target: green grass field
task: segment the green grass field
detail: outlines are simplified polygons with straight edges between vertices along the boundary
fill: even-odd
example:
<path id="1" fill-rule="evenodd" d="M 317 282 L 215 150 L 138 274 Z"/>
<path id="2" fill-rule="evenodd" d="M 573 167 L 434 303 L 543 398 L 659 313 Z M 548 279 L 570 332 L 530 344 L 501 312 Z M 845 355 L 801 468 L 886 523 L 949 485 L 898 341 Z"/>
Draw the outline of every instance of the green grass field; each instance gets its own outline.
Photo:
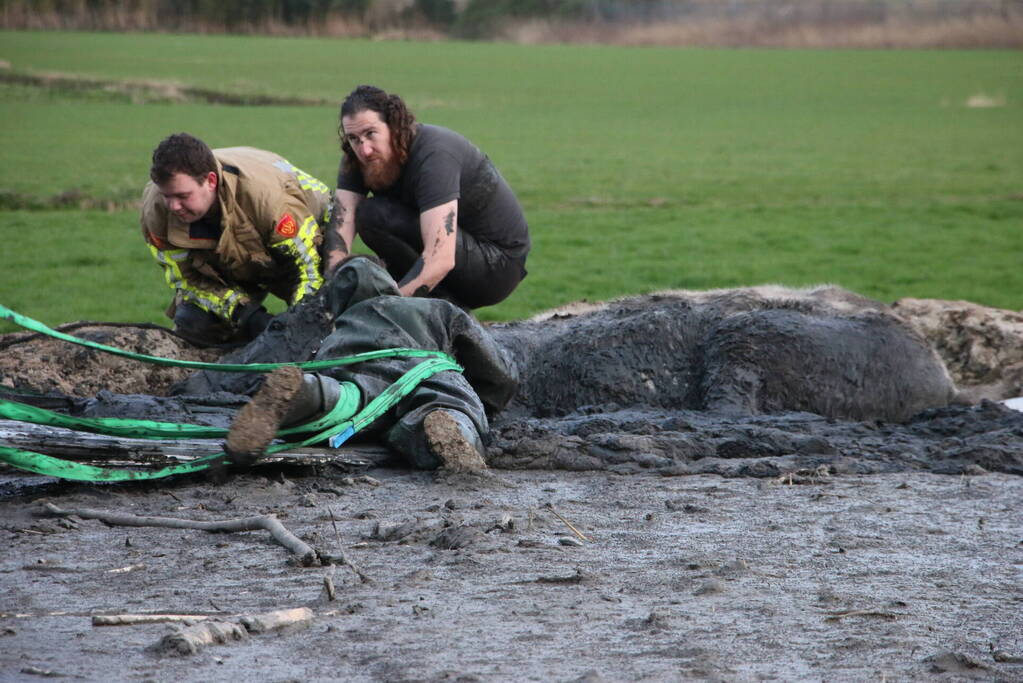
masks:
<path id="1" fill-rule="evenodd" d="M 963 299 L 1015 310 L 1023 309 L 1023 53 L 989 51 L 834 51 L 718 50 L 395 42 L 208 36 L 0 32 L 0 56 L 14 73 L 55 72 L 108 80 L 168 81 L 235 94 L 297 96 L 338 101 L 358 83 L 372 83 L 403 95 L 421 120 L 451 127 L 467 135 L 492 157 L 523 200 L 535 239 L 527 279 L 507 302 L 478 312 L 483 320 L 515 319 L 562 303 L 674 288 L 734 287 L 773 282 L 796 286 L 829 281 L 887 302 L 905 296 Z M 338 159 L 335 106 L 231 106 L 197 103 L 139 102 L 122 92 L 53 90 L 1 83 L 0 237 L 3 241 L 0 303 L 51 324 L 80 319 L 160 322 L 170 295 L 142 243 L 134 210 L 126 208 L 145 184 L 152 147 L 166 134 L 187 129 L 216 147 L 244 144 L 273 149 L 332 186 Z M 55 197 L 69 191 L 98 209 L 41 210 Z M 967 106 L 979 94 L 995 106 Z"/>

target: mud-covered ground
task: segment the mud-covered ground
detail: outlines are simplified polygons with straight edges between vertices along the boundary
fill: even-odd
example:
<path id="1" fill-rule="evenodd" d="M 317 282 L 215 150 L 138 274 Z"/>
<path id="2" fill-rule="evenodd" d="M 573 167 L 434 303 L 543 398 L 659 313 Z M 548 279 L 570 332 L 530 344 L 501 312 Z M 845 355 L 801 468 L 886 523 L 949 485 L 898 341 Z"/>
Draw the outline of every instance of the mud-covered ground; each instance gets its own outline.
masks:
<path id="1" fill-rule="evenodd" d="M 218 485 L 199 478 L 150 486 L 85 486 L 3 474 L 0 515 L 5 551 L 0 558 L 0 667 L 3 679 L 33 681 L 49 675 L 75 680 L 627 681 L 642 680 L 1023 680 L 1023 478 L 1004 474 L 953 476 L 922 473 L 789 477 L 782 480 L 594 472 L 500 471 L 486 480 L 395 469 L 373 469 L 367 474 L 322 471 L 316 476 L 273 470 L 242 475 Z M 100 521 L 36 517 L 42 497 L 60 506 L 207 520 L 275 513 L 295 533 L 322 551 L 343 554 L 371 581 L 364 584 L 347 566 L 299 567 L 262 531 L 214 535 L 199 531 L 104 526 Z M 305 628 L 258 635 L 184 656 L 155 648 L 171 625 L 92 626 L 93 614 L 184 613 L 227 617 L 308 606 L 316 615 Z M 329 601 L 323 577 L 332 577 L 337 600 Z"/>
<path id="2" fill-rule="evenodd" d="M 644 298 L 491 329 L 516 356 L 524 381 L 515 403 L 492 421 L 488 476 L 436 474 L 393 467 L 362 470 L 263 467 L 219 481 L 195 477 L 150 484 L 82 485 L 0 469 L 0 680 L 350 680 L 354 681 L 1023 680 L 1023 415 L 994 401 L 1023 394 L 1023 315 L 957 302 L 910 301 L 896 308 L 921 339 L 914 357 L 932 372 L 908 372 L 907 353 L 879 354 L 874 333 L 857 337 L 866 366 L 851 355 L 833 359 L 829 339 L 850 320 L 895 326 L 869 302 L 831 291 L 781 304 L 759 290 Z M 9 336 L 1 340 L 0 387 L 47 394 L 48 406 L 90 416 L 119 414 L 123 401 L 109 392 L 162 394 L 186 372 L 148 366 L 49 340 Z M 97 614 L 192 614 L 222 621 L 299 606 L 314 611 L 310 623 L 177 655 L 159 646 L 170 625 L 93 626 Z M 44 500 L 60 507 L 210 521 L 272 514 L 324 556 L 346 557 L 368 580 L 344 564 L 303 567 L 264 530 L 213 535 L 195 530 L 106 526 L 96 519 L 43 517 Z M 75 328 L 79 336 L 131 350 L 206 360 L 162 330 Z M 757 316 L 792 327 L 817 355 L 795 354 L 796 365 L 818 374 L 784 372 L 788 344 L 754 334 Z M 176 419 L 196 406 L 173 397 L 127 402 L 155 419 Z M 228 396 L 202 408 L 202 419 L 227 425 L 235 409 Z M 743 342 L 721 354 L 703 352 L 720 342 L 719 319 Z M 934 390 L 919 391 L 918 375 L 934 379 Z M 764 392 L 743 391 L 752 376 Z M 701 314 L 707 325 L 677 323 Z M 893 408 L 907 419 L 880 419 Z M 731 354 L 760 347 L 770 354 Z"/>

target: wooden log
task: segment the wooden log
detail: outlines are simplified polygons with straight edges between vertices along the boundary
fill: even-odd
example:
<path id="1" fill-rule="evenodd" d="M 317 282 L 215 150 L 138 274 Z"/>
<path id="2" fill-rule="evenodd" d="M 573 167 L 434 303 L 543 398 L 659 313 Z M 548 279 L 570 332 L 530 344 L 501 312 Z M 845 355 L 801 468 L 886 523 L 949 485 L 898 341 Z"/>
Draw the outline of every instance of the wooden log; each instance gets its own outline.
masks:
<path id="1" fill-rule="evenodd" d="M 195 654 L 209 645 L 226 643 L 232 641 L 244 640 L 248 638 L 248 632 L 241 623 L 209 620 L 180 628 L 162 638 L 158 645 L 160 649 L 184 655 Z"/>
<path id="2" fill-rule="evenodd" d="M 311 623 L 315 615 L 310 608 L 301 608 L 287 609 L 261 614 L 243 616 L 236 620 L 229 621 L 213 619 L 181 627 L 175 627 L 174 632 L 163 637 L 159 643 L 158 648 L 175 653 L 187 655 L 194 654 L 209 645 L 222 644 L 235 640 L 246 640 L 250 634 L 258 634 L 281 629 L 291 626 L 307 625 Z"/>
<path id="3" fill-rule="evenodd" d="M 305 625 L 312 621 L 314 614 L 310 608 L 297 608 L 280 610 L 268 613 L 243 616 L 240 621 L 250 633 L 262 633 L 274 630 L 278 630 L 288 626 Z"/>
<path id="4" fill-rule="evenodd" d="M 92 623 L 93 627 L 135 625 L 172 622 L 189 624 L 210 619 L 211 617 L 206 615 L 186 614 L 115 614 L 113 615 L 92 615 Z"/>
<path id="5" fill-rule="evenodd" d="M 48 454 L 99 466 L 146 466 L 159 467 L 186 462 L 222 450 L 222 441 L 210 439 L 191 439 L 161 440 L 115 437 L 61 428 L 9 420 L 0 420 L 0 444 L 19 449 Z M 262 459 L 256 464 L 284 464 L 307 465 L 328 463 L 359 468 L 380 465 L 394 457 L 385 447 L 374 445 L 346 446 L 339 449 L 317 448 L 303 448 L 275 454 Z"/>

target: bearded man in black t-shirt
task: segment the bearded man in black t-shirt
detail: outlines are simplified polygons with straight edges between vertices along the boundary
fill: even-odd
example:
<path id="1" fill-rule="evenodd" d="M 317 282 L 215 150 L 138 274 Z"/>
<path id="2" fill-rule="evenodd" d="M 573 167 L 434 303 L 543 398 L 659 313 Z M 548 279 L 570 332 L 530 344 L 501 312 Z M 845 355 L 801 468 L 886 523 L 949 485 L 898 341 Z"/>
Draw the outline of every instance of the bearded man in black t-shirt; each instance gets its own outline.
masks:
<path id="1" fill-rule="evenodd" d="M 488 157 L 463 136 L 442 127 L 418 123 L 399 96 L 364 84 L 350 93 L 341 105 L 339 133 L 343 152 L 340 166 L 332 222 L 326 233 L 324 250 L 329 274 L 349 254 L 356 234 L 360 235 L 367 246 L 383 259 L 404 296 L 439 296 L 471 309 L 495 304 L 506 298 L 526 275 L 525 263 L 530 247 L 528 226 L 516 196 Z"/>

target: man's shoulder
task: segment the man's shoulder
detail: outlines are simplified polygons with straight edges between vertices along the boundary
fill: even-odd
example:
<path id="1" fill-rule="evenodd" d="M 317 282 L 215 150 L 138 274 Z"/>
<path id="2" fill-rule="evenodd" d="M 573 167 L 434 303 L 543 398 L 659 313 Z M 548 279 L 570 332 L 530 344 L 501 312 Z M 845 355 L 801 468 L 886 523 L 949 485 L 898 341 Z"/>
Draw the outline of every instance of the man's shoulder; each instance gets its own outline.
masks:
<path id="1" fill-rule="evenodd" d="M 277 153 L 268 150 L 247 146 L 236 146 L 232 147 L 219 148 L 212 150 L 215 157 L 219 160 L 223 158 L 233 159 L 234 158 L 243 158 L 261 160 L 275 160 L 281 158 Z"/>
<path id="2" fill-rule="evenodd" d="M 240 146 L 238 147 L 220 148 L 212 150 L 214 155 L 227 172 L 233 172 L 237 174 L 254 169 L 270 168 L 282 161 L 283 157 L 271 151 L 250 147 Z"/>
<path id="3" fill-rule="evenodd" d="M 420 146 L 424 148 L 448 147 L 453 146 L 457 147 L 465 145 L 473 146 L 471 142 L 464 136 L 457 132 L 448 128 L 431 124 L 420 124 L 416 136 L 413 146 Z"/>
<path id="4" fill-rule="evenodd" d="M 171 216 L 168 212 L 159 190 L 155 183 L 150 180 L 143 191 L 142 203 L 140 213 L 140 223 L 144 240 L 160 249 L 167 249 L 172 247 L 169 239 Z"/>
<path id="5" fill-rule="evenodd" d="M 143 190 L 140 217 L 143 226 L 152 231 L 156 230 L 166 234 L 166 208 L 164 203 L 160 201 L 161 195 L 159 189 L 153 181 L 149 181 Z"/>
<path id="6" fill-rule="evenodd" d="M 427 124 L 421 124 L 410 153 L 410 163 L 415 168 L 438 163 L 441 159 L 448 159 L 447 164 L 452 164 L 466 169 L 474 167 L 482 156 L 482 152 L 470 141 L 462 135 L 450 129 L 439 126 Z"/>

